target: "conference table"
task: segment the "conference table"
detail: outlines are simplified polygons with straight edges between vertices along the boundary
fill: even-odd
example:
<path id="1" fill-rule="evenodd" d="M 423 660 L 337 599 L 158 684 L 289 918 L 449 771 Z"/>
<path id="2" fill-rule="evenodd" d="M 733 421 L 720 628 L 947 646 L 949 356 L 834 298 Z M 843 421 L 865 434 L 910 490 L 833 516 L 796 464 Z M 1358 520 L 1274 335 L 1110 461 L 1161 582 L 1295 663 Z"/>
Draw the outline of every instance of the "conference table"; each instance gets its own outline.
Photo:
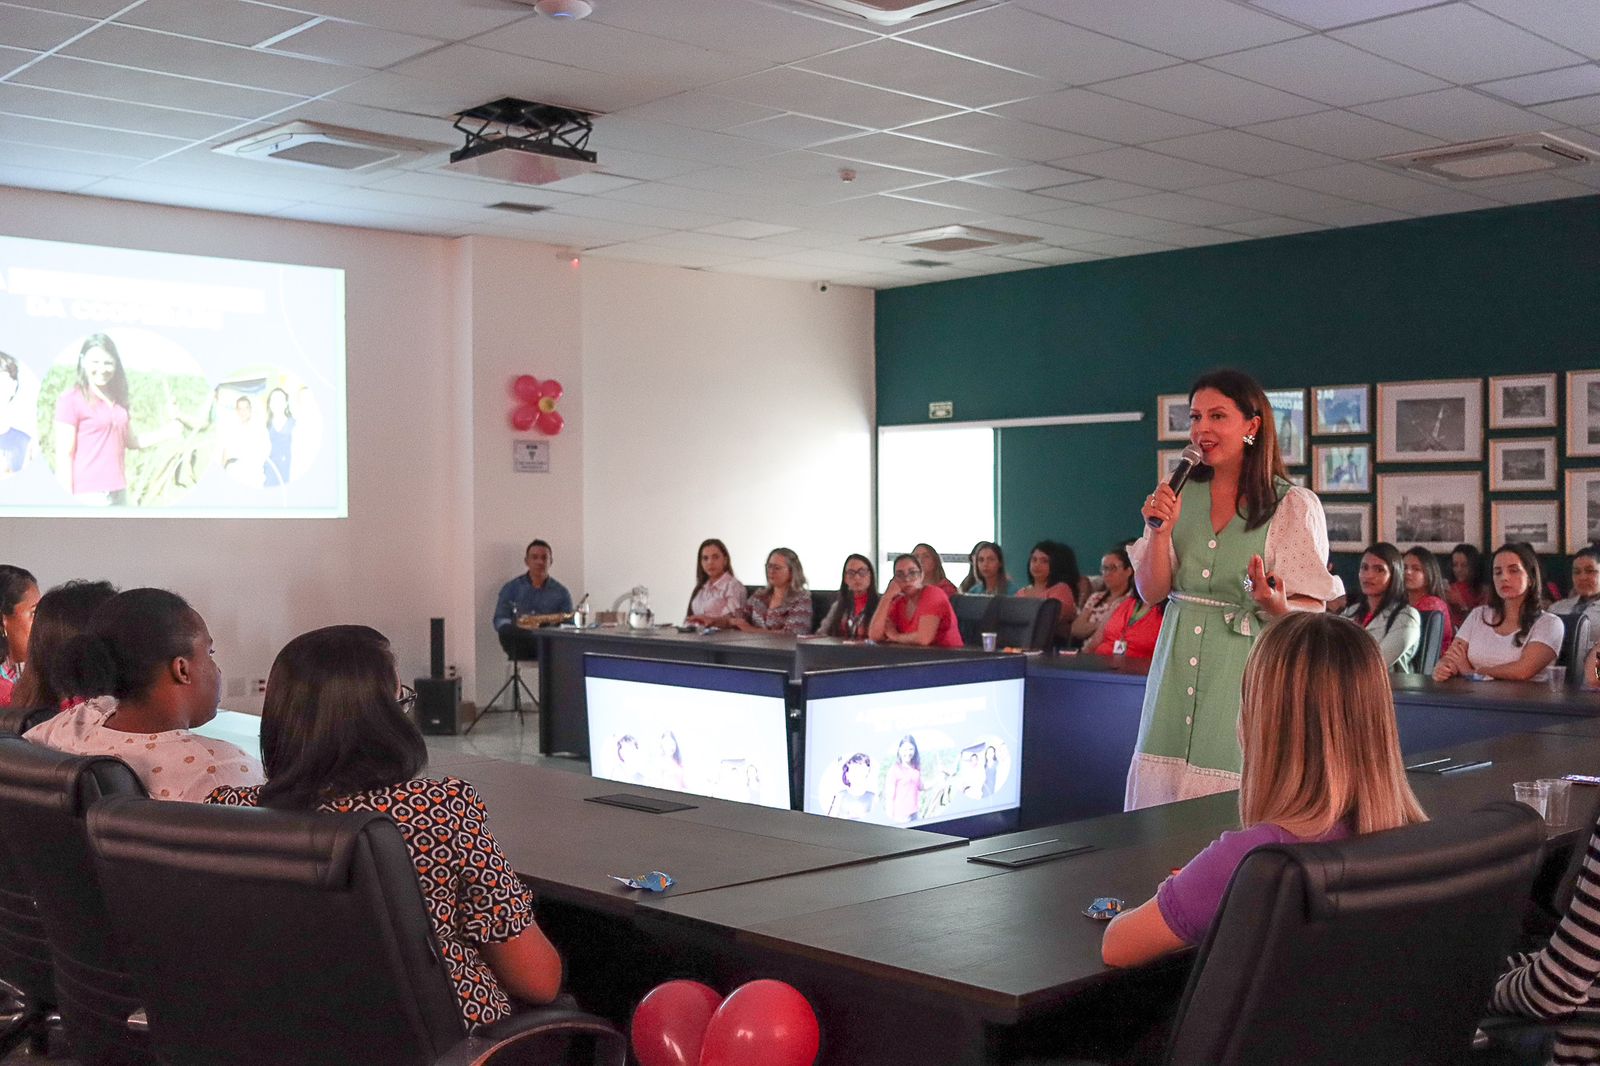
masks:
<path id="1" fill-rule="evenodd" d="M 568 961 L 568 985 L 585 1005 L 623 1021 L 648 987 L 674 977 L 696 977 L 726 993 L 744 981 L 770 976 L 796 985 L 816 1007 L 824 1032 L 822 1064 L 1010 1062 L 1035 1043 L 1095 1012 L 1140 1009 L 1152 994 L 1172 995 L 1184 979 L 1185 956 L 1135 971 L 1111 971 L 1099 961 L 1102 925 L 1079 913 L 1097 895 L 1142 902 L 1165 876 L 1238 821 L 1234 794 L 1042 827 L 972 842 L 920 831 L 873 826 L 609 782 L 558 769 L 476 760 L 448 769 L 475 784 L 486 799 L 495 836 L 540 898 L 540 921 Z M 1600 730 L 1573 733 L 1547 730 L 1463 742 L 1407 761 L 1448 756 L 1490 765 L 1450 775 L 1412 773 L 1412 785 L 1432 817 L 1445 817 L 1510 797 L 1512 781 L 1600 770 Z M 1570 823 L 1551 832 L 1548 883 L 1559 879 L 1574 846 L 1586 838 L 1600 803 L 1600 788 L 1574 787 Z M 973 863 L 971 856 L 1047 840 L 1090 847 L 1082 853 L 1015 870 Z M 692 804 L 691 810 L 654 814 L 587 802 L 590 797 L 620 792 Z M 660 895 L 627 889 L 610 878 L 654 869 L 672 873 L 677 883 Z"/>

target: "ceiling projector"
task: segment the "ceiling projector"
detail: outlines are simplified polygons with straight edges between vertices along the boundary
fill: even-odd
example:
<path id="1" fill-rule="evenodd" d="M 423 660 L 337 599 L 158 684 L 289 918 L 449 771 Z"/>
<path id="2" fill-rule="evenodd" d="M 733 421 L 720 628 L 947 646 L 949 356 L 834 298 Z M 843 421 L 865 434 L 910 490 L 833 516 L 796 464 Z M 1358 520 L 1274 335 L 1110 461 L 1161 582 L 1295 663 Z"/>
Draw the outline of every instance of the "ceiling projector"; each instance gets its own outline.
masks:
<path id="1" fill-rule="evenodd" d="M 589 113 L 554 105 L 504 98 L 459 113 L 453 126 L 466 136 L 464 147 L 452 153 L 443 170 L 517 184 L 543 185 L 592 172 L 598 168 L 597 155 L 586 148 L 593 124 Z"/>

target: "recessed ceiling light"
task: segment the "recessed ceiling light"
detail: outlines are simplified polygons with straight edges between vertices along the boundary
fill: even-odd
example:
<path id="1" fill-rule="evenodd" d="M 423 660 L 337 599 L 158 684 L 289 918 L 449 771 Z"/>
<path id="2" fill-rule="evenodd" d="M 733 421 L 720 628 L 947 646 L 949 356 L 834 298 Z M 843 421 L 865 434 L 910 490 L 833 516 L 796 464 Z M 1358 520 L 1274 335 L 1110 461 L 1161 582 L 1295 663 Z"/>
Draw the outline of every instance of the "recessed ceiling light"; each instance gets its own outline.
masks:
<path id="1" fill-rule="evenodd" d="M 1025 244 L 1037 241 L 1039 237 L 962 225 L 950 225 L 866 239 L 872 242 L 913 247 L 945 253 L 975 250 L 1003 245 Z"/>
<path id="2" fill-rule="evenodd" d="M 592 13 L 593 5 L 585 0 L 539 0 L 533 5 L 538 13 L 552 18 L 578 20 L 588 17 Z"/>
<path id="3" fill-rule="evenodd" d="M 811 4 L 863 18 L 881 25 L 891 25 L 903 22 L 915 17 L 970 1 L 968 0 L 806 0 Z"/>

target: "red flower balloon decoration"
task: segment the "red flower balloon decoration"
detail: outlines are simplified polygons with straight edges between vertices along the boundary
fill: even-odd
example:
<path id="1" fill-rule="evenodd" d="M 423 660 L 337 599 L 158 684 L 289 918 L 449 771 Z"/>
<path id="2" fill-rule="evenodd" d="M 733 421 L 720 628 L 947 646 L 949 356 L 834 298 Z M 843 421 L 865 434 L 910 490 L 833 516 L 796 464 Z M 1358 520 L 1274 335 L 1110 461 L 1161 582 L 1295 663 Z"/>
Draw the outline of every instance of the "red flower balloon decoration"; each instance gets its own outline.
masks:
<path id="1" fill-rule="evenodd" d="M 544 434 L 554 436 L 560 433 L 564 425 L 564 417 L 554 409 L 565 391 L 560 382 L 550 379 L 541 382 L 535 376 L 523 374 L 514 380 L 512 392 L 518 405 L 512 413 L 510 420 L 514 430 L 525 432 L 536 427 Z"/>

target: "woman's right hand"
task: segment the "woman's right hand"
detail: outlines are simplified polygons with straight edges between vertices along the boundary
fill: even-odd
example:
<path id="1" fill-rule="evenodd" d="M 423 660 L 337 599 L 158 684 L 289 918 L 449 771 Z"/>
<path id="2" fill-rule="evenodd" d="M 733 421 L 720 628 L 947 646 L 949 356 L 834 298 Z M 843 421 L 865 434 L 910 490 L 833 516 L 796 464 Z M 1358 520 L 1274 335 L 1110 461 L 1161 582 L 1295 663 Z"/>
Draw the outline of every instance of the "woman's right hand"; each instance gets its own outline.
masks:
<path id="1" fill-rule="evenodd" d="M 1466 665 L 1465 659 L 1464 646 L 1460 641 L 1455 641 L 1440 659 L 1433 674 L 1434 680 L 1439 681 L 1445 681 L 1463 672 Z"/>
<path id="2" fill-rule="evenodd" d="M 1152 534 L 1170 536 L 1181 512 L 1181 499 L 1168 483 L 1164 481 L 1159 483 L 1154 492 L 1146 498 L 1141 514 L 1146 521 L 1147 528 L 1150 519 L 1157 518 L 1161 520 L 1161 526 L 1152 530 Z"/>

